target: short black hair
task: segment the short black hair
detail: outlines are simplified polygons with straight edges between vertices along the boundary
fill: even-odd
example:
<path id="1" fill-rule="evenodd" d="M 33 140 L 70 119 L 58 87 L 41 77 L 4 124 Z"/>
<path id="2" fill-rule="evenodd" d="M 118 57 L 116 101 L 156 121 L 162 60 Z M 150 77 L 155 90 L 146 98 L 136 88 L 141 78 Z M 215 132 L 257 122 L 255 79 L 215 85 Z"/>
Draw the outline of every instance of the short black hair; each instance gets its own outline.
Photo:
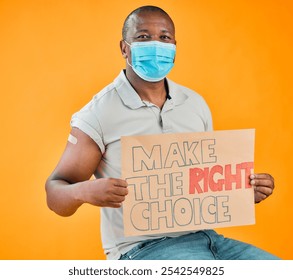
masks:
<path id="1" fill-rule="evenodd" d="M 142 6 L 132 11 L 126 18 L 123 25 L 122 32 L 122 37 L 124 41 L 126 38 L 127 33 L 129 29 L 129 25 L 130 19 L 133 15 L 136 15 L 143 12 L 158 12 L 169 18 L 175 30 L 174 24 L 171 18 L 168 14 L 167 12 L 166 12 L 162 9 L 156 6 L 146 5 L 148 6 Z"/>

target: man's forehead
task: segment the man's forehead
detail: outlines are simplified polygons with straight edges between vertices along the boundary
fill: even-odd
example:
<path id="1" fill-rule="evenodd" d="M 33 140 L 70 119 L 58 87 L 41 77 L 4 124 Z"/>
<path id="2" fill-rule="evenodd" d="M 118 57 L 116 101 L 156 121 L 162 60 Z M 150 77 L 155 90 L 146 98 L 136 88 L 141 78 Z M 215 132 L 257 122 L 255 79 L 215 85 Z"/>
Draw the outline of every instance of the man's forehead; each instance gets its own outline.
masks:
<path id="1" fill-rule="evenodd" d="M 137 30 L 141 28 L 143 26 L 147 26 L 148 24 L 152 25 L 153 24 L 159 24 L 164 25 L 166 29 L 170 29 L 170 32 L 174 31 L 173 23 L 169 17 L 164 14 L 159 12 L 150 11 L 148 12 L 143 12 L 136 14 L 131 15 L 129 19 L 129 25 L 130 29 Z"/>

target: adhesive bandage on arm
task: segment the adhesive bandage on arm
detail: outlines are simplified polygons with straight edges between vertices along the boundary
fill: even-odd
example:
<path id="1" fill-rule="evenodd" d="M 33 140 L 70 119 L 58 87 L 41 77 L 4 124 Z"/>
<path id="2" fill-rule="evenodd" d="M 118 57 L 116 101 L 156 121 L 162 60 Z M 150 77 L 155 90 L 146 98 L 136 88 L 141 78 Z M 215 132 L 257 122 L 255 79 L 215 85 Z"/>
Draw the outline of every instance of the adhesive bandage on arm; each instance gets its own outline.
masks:
<path id="1" fill-rule="evenodd" d="M 76 137 L 71 134 L 69 134 L 68 141 L 73 144 L 74 144 L 74 145 L 78 143 L 76 142 L 78 142 Z"/>

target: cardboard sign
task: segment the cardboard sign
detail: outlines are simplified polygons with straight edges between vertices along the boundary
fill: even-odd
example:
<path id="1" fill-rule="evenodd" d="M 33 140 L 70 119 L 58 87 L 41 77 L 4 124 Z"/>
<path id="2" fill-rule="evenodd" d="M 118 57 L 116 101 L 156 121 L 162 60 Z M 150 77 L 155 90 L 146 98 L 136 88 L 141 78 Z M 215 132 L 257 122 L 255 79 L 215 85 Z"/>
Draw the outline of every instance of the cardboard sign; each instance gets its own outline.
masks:
<path id="1" fill-rule="evenodd" d="M 150 135 L 144 136 L 129 136 L 121 138 L 122 150 L 122 178 L 127 179 L 129 192 L 123 205 L 124 229 L 126 236 L 166 233 L 184 231 L 252 224 L 255 222 L 254 203 L 254 191 L 249 182 L 249 175 L 253 173 L 254 159 L 254 128 L 244 130 L 217 131 L 209 132 Z"/>

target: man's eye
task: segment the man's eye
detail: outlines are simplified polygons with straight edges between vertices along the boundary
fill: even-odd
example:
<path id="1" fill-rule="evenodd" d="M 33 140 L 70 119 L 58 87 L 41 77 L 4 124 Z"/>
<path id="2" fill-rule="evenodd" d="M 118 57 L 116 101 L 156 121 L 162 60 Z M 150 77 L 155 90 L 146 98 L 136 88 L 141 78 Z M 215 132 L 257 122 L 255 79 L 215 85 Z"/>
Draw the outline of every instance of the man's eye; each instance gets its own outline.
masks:
<path id="1" fill-rule="evenodd" d="M 151 37 L 148 35 L 141 35 L 137 36 L 137 39 L 148 39 Z"/>
<path id="2" fill-rule="evenodd" d="M 163 35 L 159 37 L 163 40 L 171 40 L 171 38 L 170 37 L 166 35 Z"/>

